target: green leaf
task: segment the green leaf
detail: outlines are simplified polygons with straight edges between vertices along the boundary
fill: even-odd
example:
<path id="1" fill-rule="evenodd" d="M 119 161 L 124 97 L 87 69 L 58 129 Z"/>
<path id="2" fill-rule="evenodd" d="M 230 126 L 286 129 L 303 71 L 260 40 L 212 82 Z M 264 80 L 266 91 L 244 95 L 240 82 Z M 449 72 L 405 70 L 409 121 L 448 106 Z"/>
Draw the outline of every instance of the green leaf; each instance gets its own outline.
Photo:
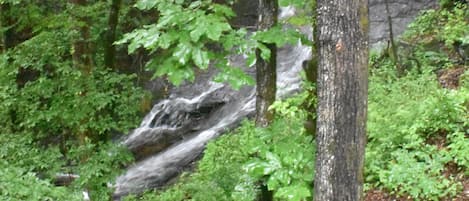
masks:
<path id="1" fill-rule="evenodd" d="M 237 67 L 223 66 L 216 65 L 219 69 L 220 67 L 220 72 L 214 77 L 214 81 L 217 82 L 228 82 L 232 88 L 233 87 L 235 90 L 239 90 L 242 86 L 248 85 L 252 85 L 256 82 L 255 81 L 251 76 L 247 75 L 244 71 Z"/>
<path id="2" fill-rule="evenodd" d="M 136 7 L 141 10 L 148 10 L 155 7 L 158 2 L 159 1 L 151 0 L 140 0 L 135 4 L 135 8 Z"/>
<path id="3" fill-rule="evenodd" d="M 210 61 L 207 52 L 202 50 L 198 48 L 194 48 L 192 52 L 192 58 L 194 62 L 199 68 L 203 69 L 207 69 Z"/>
<path id="4" fill-rule="evenodd" d="M 311 197 L 311 193 L 309 189 L 306 185 L 292 185 L 294 186 L 289 186 L 278 189 L 278 191 L 273 195 L 276 197 L 285 199 L 291 201 L 299 201 L 304 200 L 307 198 Z"/>
<path id="5" fill-rule="evenodd" d="M 253 161 L 251 162 L 246 164 L 243 168 L 244 169 L 251 175 L 254 177 L 259 178 L 264 177 L 262 176 L 268 175 L 275 171 L 276 168 L 272 166 L 269 163 L 261 161 Z"/>
<path id="6" fill-rule="evenodd" d="M 189 61 L 191 54 L 192 50 L 192 46 L 189 44 L 185 43 L 182 43 L 178 44 L 173 54 L 174 58 L 175 56 L 177 60 L 180 64 L 185 65 Z"/>
<path id="7" fill-rule="evenodd" d="M 225 21 L 220 21 L 219 17 L 212 15 L 208 15 L 207 17 L 207 21 L 208 25 L 206 26 L 207 32 L 206 30 L 207 37 L 215 41 L 219 41 L 220 37 L 224 31 L 226 31 L 231 30 L 231 26 Z"/>
<path id="8" fill-rule="evenodd" d="M 211 9 L 216 13 L 220 15 L 223 15 L 227 17 L 232 17 L 236 16 L 236 15 L 230 7 L 224 5 L 218 4 L 213 4 L 212 6 L 211 4 Z"/>
<path id="9" fill-rule="evenodd" d="M 255 65 L 257 61 L 257 58 L 255 53 L 253 52 L 249 54 L 248 55 L 248 56 L 246 60 L 246 65 L 249 67 L 251 67 Z"/>
<path id="10" fill-rule="evenodd" d="M 262 43 L 258 43 L 258 48 L 260 49 L 261 53 L 261 58 L 265 60 L 269 60 L 271 55 L 271 52 L 269 48 L 263 44 Z"/>

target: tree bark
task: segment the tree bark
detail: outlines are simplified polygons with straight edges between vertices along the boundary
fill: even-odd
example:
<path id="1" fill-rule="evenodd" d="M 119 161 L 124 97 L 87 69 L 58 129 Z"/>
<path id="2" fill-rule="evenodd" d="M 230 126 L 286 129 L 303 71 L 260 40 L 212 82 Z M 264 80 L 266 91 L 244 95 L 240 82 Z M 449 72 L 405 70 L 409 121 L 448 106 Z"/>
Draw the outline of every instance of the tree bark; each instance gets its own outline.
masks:
<path id="1" fill-rule="evenodd" d="M 364 155 L 366 139 L 367 95 L 368 37 L 368 0 L 318 0 L 317 5 L 319 36 L 318 102 L 317 115 L 317 134 L 316 138 L 317 148 L 314 200 L 323 201 L 355 201 L 362 200 Z"/>
<path id="2" fill-rule="evenodd" d="M 260 50 L 256 50 L 257 59 L 256 68 L 256 76 L 257 86 L 256 90 L 257 94 L 256 99 L 256 125 L 261 126 L 266 126 L 273 120 L 274 116 L 273 112 L 268 110 L 268 107 L 275 101 L 276 91 L 276 55 L 277 49 L 275 44 L 264 44 L 270 49 L 271 53 L 270 59 L 266 61 L 260 57 Z M 258 30 L 266 30 L 274 26 L 277 22 L 278 9 L 278 5 L 277 0 L 259 0 L 258 15 L 259 13 L 258 24 Z"/>
<path id="3" fill-rule="evenodd" d="M 274 118 L 274 114 L 273 111 L 268 110 L 269 106 L 275 101 L 276 95 L 276 79 L 277 75 L 276 70 L 277 49 L 275 44 L 268 44 L 264 43 L 264 45 L 268 47 L 271 53 L 269 60 L 267 61 L 262 58 L 260 49 L 256 50 L 256 55 L 257 59 L 256 66 L 256 80 L 257 84 L 256 89 L 256 125 L 262 127 L 268 126 Z M 277 0 L 259 0 L 258 9 L 258 19 L 257 30 L 262 31 L 266 30 L 277 24 L 278 8 L 278 4 Z M 265 183 L 261 183 L 260 188 L 261 192 L 259 196 L 259 201 L 273 201 L 273 192 L 269 191 Z"/>
<path id="4" fill-rule="evenodd" d="M 109 69 L 115 69 L 115 54 L 116 50 L 114 45 L 112 44 L 115 42 L 116 36 L 116 28 L 118 24 L 118 22 L 120 7 L 122 0 L 112 0 L 109 13 L 108 22 L 108 28 L 107 28 L 105 41 L 104 48 L 104 60 L 105 66 Z"/>

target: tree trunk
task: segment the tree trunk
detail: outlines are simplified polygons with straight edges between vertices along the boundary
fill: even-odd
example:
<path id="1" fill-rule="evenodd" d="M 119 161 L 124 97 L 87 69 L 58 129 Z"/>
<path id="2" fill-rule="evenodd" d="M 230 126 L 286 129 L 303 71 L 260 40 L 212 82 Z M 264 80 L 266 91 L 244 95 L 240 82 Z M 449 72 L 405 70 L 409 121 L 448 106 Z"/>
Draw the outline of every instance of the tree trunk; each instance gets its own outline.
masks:
<path id="1" fill-rule="evenodd" d="M 89 42 L 90 38 L 89 21 L 86 17 L 79 16 L 75 16 L 75 20 L 84 23 L 76 27 L 76 29 L 80 36 L 73 41 L 73 46 L 72 57 L 74 66 L 81 70 L 85 75 L 91 74 L 93 64 L 91 50 Z M 87 1 L 85 0 L 71 0 L 70 2 L 76 6 L 85 6 Z"/>
<path id="2" fill-rule="evenodd" d="M 276 48 L 275 44 L 264 44 L 270 49 L 271 53 L 269 61 L 263 60 L 260 55 L 260 50 L 256 50 L 257 59 L 256 68 L 257 93 L 256 100 L 256 125 L 261 126 L 266 126 L 273 120 L 274 116 L 273 112 L 268 110 L 268 107 L 275 101 L 276 91 Z M 274 26 L 277 22 L 278 8 L 278 4 L 276 0 L 259 0 L 258 15 L 259 13 L 258 24 L 258 30 L 266 30 Z"/>
<path id="3" fill-rule="evenodd" d="M 262 58 L 260 49 L 256 50 L 257 63 L 256 64 L 256 80 L 257 84 L 256 89 L 256 125 L 262 127 L 269 125 L 274 118 L 274 112 L 268 110 L 269 106 L 275 101 L 276 93 L 276 67 L 277 49 L 275 44 L 263 44 L 268 47 L 271 53 L 269 60 L 267 61 Z M 260 31 L 266 30 L 276 25 L 278 13 L 278 4 L 277 0 L 259 0 L 258 11 L 258 25 L 257 29 Z M 259 196 L 259 201 L 273 201 L 273 192 L 268 190 L 267 186 L 263 183 L 260 187 L 261 192 Z"/>
<path id="4" fill-rule="evenodd" d="M 397 71 L 397 76 L 399 77 L 403 76 L 405 72 L 404 73 L 405 70 L 401 64 L 400 66 L 399 56 L 397 51 L 397 47 L 395 43 L 393 31 L 393 26 L 391 14 L 389 8 L 389 4 L 388 0 L 385 0 L 385 7 L 387 15 L 388 26 L 389 30 L 389 37 L 388 46 L 387 48 L 391 59 L 396 67 Z"/>
<path id="5" fill-rule="evenodd" d="M 314 200 L 323 201 L 355 201 L 362 200 L 364 153 L 366 141 L 367 91 L 368 41 L 368 0 L 318 0 L 317 4 L 319 37 L 318 102 L 317 115 L 317 134 L 316 138 L 317 148 Z"/>
<path id="6" fill-rule="evenodd" d="M 104 60 L 105 66 L 109 69 L 115 69 L 115 54 L 116 50 L 114 45 L 112 44 L 115 42 L 116 34 L 116 28 L 118 24 L 118 20 L 120 7 L 122 0 L 112 0 L 108 19 L 108 28 L 107 28 L 105 41 L 104 48 Z"/>

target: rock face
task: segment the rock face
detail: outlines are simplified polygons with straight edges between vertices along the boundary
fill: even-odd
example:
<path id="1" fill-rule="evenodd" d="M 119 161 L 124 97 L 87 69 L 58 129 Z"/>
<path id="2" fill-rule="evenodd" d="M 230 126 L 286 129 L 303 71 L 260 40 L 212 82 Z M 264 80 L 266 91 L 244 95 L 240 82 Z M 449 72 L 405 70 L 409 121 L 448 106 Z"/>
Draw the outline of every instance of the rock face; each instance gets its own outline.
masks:
<path id="1" fill-rule="evenodd" d="M 404 32 L 410 22 L 412 22 L 419 13 L 421 11 L 426 9 L 435 8 L 439 5 L 437 0 L 369 0 L 369 9 L 370 27 L 369 40 L 373 47 L 381 43 L 386 43 L 389 37 L 388 14 L 386 8 L 386 1 L 387 1 L 389 8 L 390 15 L 392 20 L 392 25 L 394 36 L 398 36 Z"/>
<path id="2" fill-rule="evenodd" d="M 369 39 L 371 46 L 375 46 L 381 43 L 386 43 L 389 37 L 388 15 L 386 11 L 386 1 L 387 1 L 392 21 L 393 31 L 395 36 L 402 34 L 410 22 L 412 22 L 419 13 L 421 11 L 426 9 L 435 8 L 438 6 L 438 0 L 373 0 L 369 0 L 369 8 L 370 28 Z M 247 0 L 239 0 L 237 4 L 235 4 L 234 8 L 239 15 L 232 21 L 236 25 L 251 26 L 255 26 L 257 18 L 256 11 L 257 1 Z"/>

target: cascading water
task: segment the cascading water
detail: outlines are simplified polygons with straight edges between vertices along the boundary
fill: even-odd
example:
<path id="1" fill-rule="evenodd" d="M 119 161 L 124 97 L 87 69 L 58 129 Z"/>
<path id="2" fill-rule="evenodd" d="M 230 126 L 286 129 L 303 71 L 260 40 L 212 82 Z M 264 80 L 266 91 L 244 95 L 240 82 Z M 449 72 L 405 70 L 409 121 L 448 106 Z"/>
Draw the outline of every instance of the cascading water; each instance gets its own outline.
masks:
<path id="1" fill-rule="evenodd" d="M 150 188 L 160 187 L 179 174 L 186 167 L 199 157 L 208 141 L 237 126 L 242 119 L 253 115 L 255 111 L 255 87 L 247 86 L 238 91 L 233 90 L 225 84 L 215 83 L 208 78 L 210 73 L 200 76 L 195 82 L 181 87 L 172 91 L 170 98 L 162 101 L 154 106 L 152 110 L 144 119 L 139 127 L 133 131 L 123 143 L 131 149 L 140 161 L 128 169 L 126 173 L 117 178 L 115 188 L 115 198 L 118 199 L 122 196 L 131 193 L 138 193 Z M 277 56 L 277 87 L 277 97 L 282 98 L 292 94 L 300 89 L 301 79 L 302 63 L 311 58 L 311 48 L 299 45 L 279 48 Z M 233 56 L 232 61 L 236 66 L 241 66 L 245 63 L 242 56 Z M 279 16 L 286 17 L 294 13 L 293 8 L 284 8 Z M 303 32 L 311 34 L 311 30 L 302 27 Z M 252 75 L 254 69 L 247 69 L 248 73 Z"/>

